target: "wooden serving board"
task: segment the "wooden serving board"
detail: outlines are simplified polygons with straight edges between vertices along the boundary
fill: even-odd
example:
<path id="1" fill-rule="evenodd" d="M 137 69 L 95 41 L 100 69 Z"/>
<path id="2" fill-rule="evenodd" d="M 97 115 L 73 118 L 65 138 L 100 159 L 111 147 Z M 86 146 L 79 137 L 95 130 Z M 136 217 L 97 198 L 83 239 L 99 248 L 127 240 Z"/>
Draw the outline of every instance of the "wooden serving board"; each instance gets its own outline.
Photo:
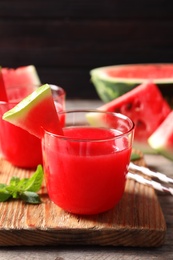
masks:
<path id="1" fill-rule="evenodd" d="M 125 192 L 123 197 L 119 204 L 113 209 L 107 212 L 101 214 L 90 216 L 82 216 L 70 214 L 64 211 L 49 200 L 45 186 L 43 186 L 40 192 L 43 202 L 39 205 L 27 205 L 20 201 L 11 201 L 0 204 L 0 246 L 18 246 L 25 245 L 29 246 L 36 245 L 86 245 L 115 246 L 150 247 L 157 247 L 163 245 L 166 231 L 166 226 L 163 214 L 157 197 L 153 188 L 142 185 L 132 180 L 127 180 Z M 33 172 L 13 167 L 9 162 L 0 159 L 0 183 L 8 183 L 12 176 L 27 177 Z M 139 165 L 145 165 L 144 158 L 135 162 Z"/>

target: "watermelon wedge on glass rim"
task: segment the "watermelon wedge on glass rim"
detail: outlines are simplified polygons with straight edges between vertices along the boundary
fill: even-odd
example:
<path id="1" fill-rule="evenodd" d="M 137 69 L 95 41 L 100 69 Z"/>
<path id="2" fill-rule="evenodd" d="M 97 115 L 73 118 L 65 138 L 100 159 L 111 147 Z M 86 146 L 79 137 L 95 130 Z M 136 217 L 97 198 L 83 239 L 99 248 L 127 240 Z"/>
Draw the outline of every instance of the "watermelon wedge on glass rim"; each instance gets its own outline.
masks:
<path id="1" fill-rule="evenodd" d="M 41 139 L 43 132 L 43 128 L 47 130 L 47 131 L 51 130 L 56 134 L 62 134 L 62 128 L 55 106 L 50 86 L 46 84 L 37 89 L 25 98 L 14 107 L 3 115 L 3 119 L 27 131 L 31 134 Z"/>
<path id="2" fill-rule="evenodd" d="M 59 127 L 57 115 L 57 112 L 63 109 L 64 101 L 64 97 L 60 98 L 61 92 L 63 96 L 64 92 L 58 91 L 61 89 L 52 88 L 52 85 L 48 85 L 46 84 L 39 88 L 38 88 L 28 96 L 24 98 L 21 102 L 16 103 L 10 102 L 0 102 L 0 113 L 1 117 L 7 114 L 7 120 L 0 119 L 0 139 L 1 157 L 9 162 L 13 165 L 24 168 L 35 168 L 38 164 L 42 164 L 43 160 L 42 159 L 41 140 L 42 128 L 47 127 L 46 130 L 53 129 L 56 134 L 57 127 Z M 61 123 L 64 124 L 64 117 L 61 117 Z M 63 106 L 61 107 L 56 105 L 58 102 Z"/>
<path id="3" fill-rule="evenodd" d="M 148 144 L 148 138 L 157 128 L 164 120 L 170 112 L 171 108 L 163 97 L 160 91 L 157 86 L 153 83 L 149 81 L 149 82 L 144 83 L 135 88 L 121 96 L 97 108 L 97 109 L 112 112 L 122 113 L 132 119 L 135 124 L 134 147 L 139 149 L 145 153 L 151 153 L 156 152 Z M 105 123 L 103 118 L 99 118 L 94 115 L 88 119 L 91 124 L 96 125 L 98 121 L 103 121 L 103 127 Z M 111 122 L 105 122 L 110 124 L 111 128 Z"/>

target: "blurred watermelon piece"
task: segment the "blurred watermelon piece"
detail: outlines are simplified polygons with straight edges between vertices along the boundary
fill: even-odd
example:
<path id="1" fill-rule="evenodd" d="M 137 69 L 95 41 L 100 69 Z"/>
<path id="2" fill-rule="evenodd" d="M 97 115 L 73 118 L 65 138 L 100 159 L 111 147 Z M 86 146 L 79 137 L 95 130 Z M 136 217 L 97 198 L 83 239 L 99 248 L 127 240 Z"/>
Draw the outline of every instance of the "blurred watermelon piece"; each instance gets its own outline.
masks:
<path id="1" fill-rule="evenodd" d="M 25 97 L 34 91 L 36 87 L 41 85 L 41 82 L 36 69 L 34 65 L 30 65 L 28 66 L 24 66 L 16 68 L 17 69 L 11 68 L 3 68 L 1 69 L 3 78 L 3 80 L 6 90 L 7 96 L 9 101 L 14 101 L 23 99 Z"/>
<path id="2" fill-rule="evenodd" d="M 149 82 L 144 83 L 135 88 L 121 96 L 97 108 L 100 110 L 103 110 L 113 112 L 121 113 L 127 116 L 132 119 L 135 124 L 134 147 L 140 149 L 144 152 L 154 152 L 148 144 L 148 140 L 149 136 L 153 133 L 164 120 L 167 116 L 170 113 L 171 109 L 167 102 L 163 97 L 160 91 L 157 86 L 153 83 L 149 81 Z M 92 120 L 98 120 L 96 117 L 95 119 Z"/>
<path id="3" fill-rule="evenodd" d="M 173 160 L 173 109 L 166 118 L 161 124 L 148 139 L 149 145 L 158 152 L 169 159 Z"/>

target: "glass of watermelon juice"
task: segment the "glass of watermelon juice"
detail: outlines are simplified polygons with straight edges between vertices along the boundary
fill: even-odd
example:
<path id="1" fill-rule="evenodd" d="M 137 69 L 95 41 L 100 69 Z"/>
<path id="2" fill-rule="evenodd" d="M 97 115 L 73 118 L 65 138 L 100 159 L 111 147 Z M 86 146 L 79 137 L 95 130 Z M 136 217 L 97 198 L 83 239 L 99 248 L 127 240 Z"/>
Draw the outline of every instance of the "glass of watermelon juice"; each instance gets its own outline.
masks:
<path id="1" fill-rule="evenodd" d="M 133 141 L 134 129 L 134 123 L 126 116 L 119 114 L 100 111 L 67 111 L 58 113 L 60 118 L 65 115 L 66 121 L 63 130 L 65 135 L 56 135 L 45 130 L 42 140 L 43 162 L 47 189 L 50 199 L 61 208 L 69 212 L 77 214 L 97 214 L 108 210 L 114 207 L 122 197 L 124 190 Z"/>
<path id="2" fill-rule="evenodd" d="M 41 143 L 40 139 L 30 134 L 26 131 L 7 122 L 2 119 L 2 115 L 7 111 L 18 104 L 23 98 L 32 93 L 35 88 L 26 86 L 22 87 L 16 87 L 12 87 L 7 89 L 8 102 L 0 101 L 0 156 L 8 161 L 15 166 L 23 168 L 35 168 L 38 164 L 42 164 L 42 156 Z M 55 85 L 50 85 L 51 87 L 52 93 L 55 103 L 56 108 L 58 112 L 65 109 L 65 93 L 64 89 Z"/>

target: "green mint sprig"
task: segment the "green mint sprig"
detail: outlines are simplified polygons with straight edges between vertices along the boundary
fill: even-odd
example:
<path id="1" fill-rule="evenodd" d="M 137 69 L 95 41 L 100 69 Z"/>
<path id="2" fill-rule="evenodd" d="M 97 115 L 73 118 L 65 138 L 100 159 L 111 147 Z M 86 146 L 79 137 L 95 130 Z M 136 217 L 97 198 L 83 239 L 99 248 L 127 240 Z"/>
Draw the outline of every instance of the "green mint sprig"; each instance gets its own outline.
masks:
<path id="1" fill-rule="evenodd" d="M 132 161 L 136 160 L 141 159 L 141 157 L 138 153 L 132 152 L 130 160 Z"/>
<path id="2" fill-rule="evenodd" d="M 41 202 L 40 196 L 36 193 L 40 190 L 42 184 L 44 175 L 42 166 L 38 165 L 36 170 L 34 174 L 29 178 L 25 178 L 21 179 L 18 177 L 11 177 L 9 185 L 4 184 L 0 184 L 0 202 L 4 202 L 10 199 L 20 199 L 27 203 L 36 204 L 42 203 Z"/>

